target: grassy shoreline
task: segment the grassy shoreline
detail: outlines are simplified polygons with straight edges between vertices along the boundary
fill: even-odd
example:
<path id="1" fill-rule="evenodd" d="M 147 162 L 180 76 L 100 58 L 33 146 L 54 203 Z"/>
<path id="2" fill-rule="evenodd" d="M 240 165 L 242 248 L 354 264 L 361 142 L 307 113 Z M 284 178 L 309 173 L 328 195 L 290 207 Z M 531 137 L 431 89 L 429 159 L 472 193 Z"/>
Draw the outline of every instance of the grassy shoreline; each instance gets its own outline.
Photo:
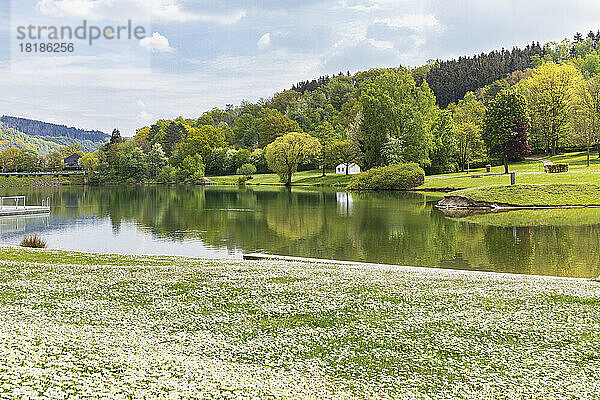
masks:
<path id="1" fill-rule="evenodd" d="M 599 391 L 600 355 L 595 344 L 600 338 L 596 324 L 600 317 L 600 287 L 597 282 L 583 279 L 542 277 L 403 267 L 367 267 L 279 262 L 247 262 L 231 260 L 206 260 L 172 257 L 103 255 L 0 247 L 0 359 L 1 394 L 19 397 L 36 396 L 57 397 L 74 396 L 174 398 L 414 398 L 592 398 Z"/>

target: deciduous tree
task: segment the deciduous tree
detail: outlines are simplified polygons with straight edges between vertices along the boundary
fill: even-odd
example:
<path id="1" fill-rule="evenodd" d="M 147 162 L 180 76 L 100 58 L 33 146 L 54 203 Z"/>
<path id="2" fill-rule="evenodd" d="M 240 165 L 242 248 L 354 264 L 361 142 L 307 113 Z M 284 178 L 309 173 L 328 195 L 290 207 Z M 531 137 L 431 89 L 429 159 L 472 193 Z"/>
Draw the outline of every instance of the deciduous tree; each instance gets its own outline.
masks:
<path id="1" fill-rule="evenodd" d="M 319 142 L 321 147 L 321 151 L 319 155 L 319 162 L 322 168 L 322 176 L 326 176 L 326 168 L 331 166 L 328 162 L 331 158 L 332 145 L 336 138 L 336 133 L 332 126 L 328 122 L 324 122 L 315 129 L 313 136 L 316 137 Z"/>
<path id="2" fill-rule="evenodd" d="M 505 173 L 509 173 L 508 161 L 512 159 L 517 159 L 531 152 L 528 142 L 527 130 L 529 127 L 529 121 L 524 97 L 512 88 L 502 90 L 489 105 L 485 113 L 483 128 L 483 139 L 490 154 L 495 154 L 501 157 L 503 161 L 505 169 Z"/>
<path id="3" fill-rule="evenodd" d="M 328 157 L 327 161 L 330 166 L 334 167 L 340 164 L 346 164 L 346 174 L 350 173 L 349 172 L 349 164 L 357 162 L 357 151 L 355 146 L 348 140 L 344 141 L 337 140 L 330 144 L 327 153 Z"/>
<path id="4" fill-rule="evenodd" d="M 587 156 L 587 166 L 590 166 L 590 147 L 595 143 L 599 143 L 598 138 L 598 134 L 600 130 L 600 75 L 596 75 L 586 81 L 582 82 L 577 89 L 577 97 L 575 109 L 575 117 L 572 121 L 572 133 L 576 143 L 585 145 Z M 600 158 L 600 144 L 598 151 Z"/>
<path id="5" fill-rule="evenodd" d="M 97 171 L 99 166 L 99 160 L 98 156 L 94 153 L 85 153 L 81 159 L 79 163 L 84 170 L 88 173 L 92 173 Z"/>
<path id="6" fill-rule="evenodd" d="M 168 159 L 160 143 L 155 143 L 148 154 L 148 168 L 149 173 L 152 178 L 156 178 L 165 165 L 168 163 Z"/>
<path id="7" fill-rule="evenodd" d="M 383 146 L 392 138 L 400 139 L 403 145 L 401 157 L 408 162 L 416 162 L 423 166 L 429 165 L 429 151 L 432 140 L 431 127 L 437 115 L 438 110 L 435 104 L 435 97 L 425 82 L 420 86 L 416 86 L 413 78 L 408 71 L 402 69 L 397 71 L 384 73 L 367 84 L 360 99 L 362 107 L 363 118 L 360 126 L 365 153 L 365 165 L 370 166 L 381 165 L 385 163 L 382 153 Z"/>
<path id="8" fill-rule="evenodd" d="M 267 146 L 265 154 L 269 168 L 280 176 L 280 178 L 287 187 L 291 185 L 293 175 L 297 170 L 300 163 L 318 155 L 320 150 L 320 145 L 317 139 L 305 133 L 292 132 L 278 138 L 272 143 Z"/>
<path id="9" fill-rule="evenodd" d="M 293 121 L 276 110 L 267 110 L 263 116 L 260 119 L 257 126 L 259 135 L 259 146 L 264 147 L 273 142 L 277 138 L 291 132 L 300 132 L 301 130 L 297 122 Z"/>
<path id="10" fill-rule="evenodd" d="M 530 115 L 532 119 L 533 136 L 534 142 L 538 148 L 545 148 L 546 152 L 550 152 L 554 155 L 559 144 L 568 132 L 567 128 L 571 119 L 576 100 L 576 88 L 580 84 L 581 74 L 573 65 L 548 62 L 535 69 L 533 77 L 522 81 L 520 85 L 525 94 Z"/>
<path id="11" fill-rule="evenodd" d="M 60 152 L 56 151 L 51 153 L 46 157 L 46 168 L 50 171 L 61 171 L 63 170 L 65 165 L 63 156 Z"/>
<path id="12" fill-rule="evenodd" d="M 204 159 L 213 149 L 220 148 L 225 148 L 227 147 L 224 133 L 223 133 L 222 129 L 214 127 L 210 125 L 204 125 L 197 128 L 189 127 L 186 139 L 182 142 L 183 154 L 186 155 L 200 154 Z"/>
<path id="13" fill-rule="evenodd" d="M 473 92 L 468 92 L 465 96 L 453 109 L 453 118 L 455 125 L 455 133 L 457 141 L 458 151 L 458 159 L 461 169 L 464 171 L 467 165 L 475 158 L 482 158 L 484 154 L 484 145 L 481 137 L 481 133 L 485 108 L 482 102 L 477 99 Z"/>
<path id="14" fill-rule="evenodd" d="M 457 171 L 458 147 L 454 128 L 454 124 L 451 113 L 447 110 L 440 111 L 440 113 L 433 126 L 433 144 L 430 153 L 431 164 L 428 169 L 432 173 L 449 173 Z"/>

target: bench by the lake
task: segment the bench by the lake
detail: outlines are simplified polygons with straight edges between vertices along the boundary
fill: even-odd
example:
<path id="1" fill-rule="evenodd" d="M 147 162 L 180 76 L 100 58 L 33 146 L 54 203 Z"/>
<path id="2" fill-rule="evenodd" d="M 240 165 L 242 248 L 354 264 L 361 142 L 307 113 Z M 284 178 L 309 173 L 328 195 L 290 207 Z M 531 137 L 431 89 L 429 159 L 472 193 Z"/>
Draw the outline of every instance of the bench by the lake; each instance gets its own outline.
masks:
<path id="1" fill-rule="evenodd" d="M 12 196 L 10 197 L 0 197 L 0 217 L 5 216 L 40 214 L 45 214 L 50 212 L 50 208 L 49 204 L 50 202 L 49 198 L 42 200 L 42 205 L 30 206 L 26 205 L 26 200 L 25 196 Z"/>

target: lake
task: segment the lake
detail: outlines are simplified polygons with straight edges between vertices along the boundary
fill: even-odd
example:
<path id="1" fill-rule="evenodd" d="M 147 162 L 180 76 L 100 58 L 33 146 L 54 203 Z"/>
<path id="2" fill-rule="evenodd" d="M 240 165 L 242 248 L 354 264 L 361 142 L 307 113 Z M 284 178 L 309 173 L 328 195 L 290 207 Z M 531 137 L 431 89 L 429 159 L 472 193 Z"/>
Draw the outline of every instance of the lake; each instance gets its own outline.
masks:
<path id="1" fill-rule="evenodd" d="M 265 187 L 120 186 L 102 187 L 73 187 L 56 188 L 1 189 L 1 196 L 24 194 L 29 204 L 41 204 L 42 198 L 51 197 L 52 213 L 47 216 L 0 218 L 0 237 L 3 244 L 17 245 L 25 234 L 37 232 L 48 242 L 48 248 L 92 252 L 178 255 L 211 258 L 241 258 L 242 254 L 251 252 L 405 265 L 446 267 L 462 269 L 559 276 L 594 277 L 600 275 L 600 209 L 523 211 L 488 215 L 447 216 L 433 206 L 442 196 L 435 194 L 407 193 L 353 193 L 324 189 Z"/>

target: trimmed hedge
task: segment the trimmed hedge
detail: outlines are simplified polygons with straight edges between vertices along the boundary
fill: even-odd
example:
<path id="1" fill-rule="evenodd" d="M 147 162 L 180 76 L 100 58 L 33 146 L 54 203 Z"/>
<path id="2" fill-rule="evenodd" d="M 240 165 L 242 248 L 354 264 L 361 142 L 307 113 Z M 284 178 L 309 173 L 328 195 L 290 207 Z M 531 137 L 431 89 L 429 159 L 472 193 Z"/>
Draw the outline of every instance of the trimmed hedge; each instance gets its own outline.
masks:
<path id="1" fill-rule="evenodd" d="M 412 163 L 410 164 L 397 164 L 381 167 L 377 167 L 361 173 L 354 177 L 346 187 L 350 190 L 410 190 L 422 185 L 425 179 L 425 171 L 417 164 Z"/>

